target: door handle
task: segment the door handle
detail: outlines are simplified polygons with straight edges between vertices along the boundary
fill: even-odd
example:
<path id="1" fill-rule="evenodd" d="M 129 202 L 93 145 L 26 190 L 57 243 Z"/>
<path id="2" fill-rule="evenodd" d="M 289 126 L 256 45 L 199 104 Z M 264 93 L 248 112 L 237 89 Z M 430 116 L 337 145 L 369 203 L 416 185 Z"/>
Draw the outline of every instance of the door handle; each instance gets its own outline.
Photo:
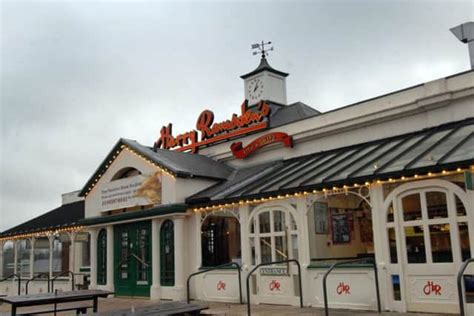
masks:
<path id="1" fill-rule="evenodd" d="M 142 264 L 145 265 L 146 268 L 150 267 L 149 266 L 149 264 L 144 261 L 135 254 L 132 253 L 132 256 L 138 261 Z"/>

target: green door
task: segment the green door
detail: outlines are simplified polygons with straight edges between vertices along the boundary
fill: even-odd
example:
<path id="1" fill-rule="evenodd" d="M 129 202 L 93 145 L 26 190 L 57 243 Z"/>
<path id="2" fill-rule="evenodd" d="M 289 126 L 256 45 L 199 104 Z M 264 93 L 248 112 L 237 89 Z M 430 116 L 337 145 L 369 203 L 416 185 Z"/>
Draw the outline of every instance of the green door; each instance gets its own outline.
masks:
<path id="1" fill-rule="evenodd" d="M 152 280 L 151 273 L 152 269 L 151 254 L 151 221 L 134 223 L 114 226 L 114 240 L 115 248 L 114 252 L 115 282 L 115 287 L 116 295 L 129 296 L 137 296 L 148 297 L 150 294 L 150 288 Z"/>

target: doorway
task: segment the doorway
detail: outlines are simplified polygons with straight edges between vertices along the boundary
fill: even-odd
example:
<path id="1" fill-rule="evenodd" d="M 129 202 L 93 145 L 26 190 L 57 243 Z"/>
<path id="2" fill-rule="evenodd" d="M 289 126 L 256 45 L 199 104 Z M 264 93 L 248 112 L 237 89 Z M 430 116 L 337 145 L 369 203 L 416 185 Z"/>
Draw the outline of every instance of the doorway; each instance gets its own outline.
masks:
<path id="1" fill-rule="evenodd" d="M 142 222 L 119 225 L 114 227 L 114 243 L 115 247 L 114 252 L 114 260 L 115 290 L 117 296 L 146 297 L 150 297 L 150 288 L 152 280 L 151 243 L 150 237 L 151 235 L 151 221 Z"/>

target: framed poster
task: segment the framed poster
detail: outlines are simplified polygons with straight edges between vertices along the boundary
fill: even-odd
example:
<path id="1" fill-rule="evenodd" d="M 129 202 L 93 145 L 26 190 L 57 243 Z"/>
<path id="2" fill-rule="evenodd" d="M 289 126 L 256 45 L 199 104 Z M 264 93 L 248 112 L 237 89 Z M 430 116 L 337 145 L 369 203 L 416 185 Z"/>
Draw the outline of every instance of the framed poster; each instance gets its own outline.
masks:
<path id="1" fill-rule="evenodd" d="M 318 234 L 327 234 L 328 232 L 328 204 L 323 202 L 315 202 L 313 206 L 314 211 L 315 233 Z"/>
<path id="2" fill-rule="evenodd" d="M 342 244 L 351 242 L 351 235 L 352 213 L 331 213 L 331 220 L 332 242 L 334 244 Z"/>

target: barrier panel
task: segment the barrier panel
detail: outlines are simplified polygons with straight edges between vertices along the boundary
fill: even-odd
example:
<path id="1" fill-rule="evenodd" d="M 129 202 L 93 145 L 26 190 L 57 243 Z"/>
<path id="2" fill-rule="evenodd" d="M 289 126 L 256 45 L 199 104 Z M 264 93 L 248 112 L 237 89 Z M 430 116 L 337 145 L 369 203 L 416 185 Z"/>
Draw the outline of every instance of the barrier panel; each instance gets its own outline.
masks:
<path id="1" fill-rule="evenodd" d="M 362 258 L 364 259 L 361 259 L 346 261 L 337 262 L 331 265 L 327 272 L 324 274 L 323 279 L 323 287 L 324 301 L 325 315 L 328 316 L 329 314 L 328 302 L 327 293 L 327 278 L 330 273 L 336 266 L 345 265 L 353 263 L 364 263 L 371 264 L 373 265 L 375 281 L 376 291 L 377 300 L 378 312 L 381 313 L 381 307 L 380 300 L 379 287 L 377 271 L 376 262 L 372 260 L 366 258 Z"/>
<path id="2" fill-rule="evenodd" d="M 241 268 L 239 264 L 235 262 L 232 262 L 228 263 L 213 267 L 200 271 L 191 274 L 187 279 L 186 285 L 187 295 L 187 302 L 189 305 L 190 301 L 190 279 L 195 276 L 201 274 L 205 273 L 225 267 L 234 267 L 238 272 L 239 295 L 240 297 L 240 304 L 243 304 L 241 285 Z"/>
<path id="3" fill-rule="evenodd" d="M 5 281 L 11 278 L 13 279 L 15 277 L 17 278 L 18 284 L 18 295 L 21 295 L 21 277 L 17 274 L 12 274 L 10 275 L 5 278 L 1 280 L 0 281 L 1 282 Z"/>
<path id="4" fill-rule="evenodd" d="M 249 283 L 250 277 L 259 267 L 277 264 L 287 263 L 294 262 L 297 266 L 298 270 L 299 282 L 300 304 L 300 307 L 303 308 L 302 282 L 301 277 L 301 267 L 299 261 L 295 259 L 290 259 L 286 260 L 278 261 L 271 262 L 261 263 L 256 266 L 251 270 L 247 276 L 246 281 L 247 304 L 247 316 L 251 316 L 250 297 L 250 292 Z"/>
<path id="5" fill-rule="evenodd" d="M 41 276 L 46 276 L 48 284 L 47 282 L 48 294 L 50 291 L 50 285 L 51 279 L 50 281 L 49 273 L 40 273 L 35 276 L 27 281 L 25 287 L 25 294 L 28 295 L 28 290 L 29 282 L 34 280 Z"/>
<path id="6" fill-rule="evenodd" d="M 56 276 L 51 279 L 51 292 L 54 292 L 54 283 L 57 278 L 61 276 L 69 275 L 71 276 L 71 280 L 72 290 L 73 292 L 75 289 L 75 274 L 71 271 L 66 271 Z"/>

